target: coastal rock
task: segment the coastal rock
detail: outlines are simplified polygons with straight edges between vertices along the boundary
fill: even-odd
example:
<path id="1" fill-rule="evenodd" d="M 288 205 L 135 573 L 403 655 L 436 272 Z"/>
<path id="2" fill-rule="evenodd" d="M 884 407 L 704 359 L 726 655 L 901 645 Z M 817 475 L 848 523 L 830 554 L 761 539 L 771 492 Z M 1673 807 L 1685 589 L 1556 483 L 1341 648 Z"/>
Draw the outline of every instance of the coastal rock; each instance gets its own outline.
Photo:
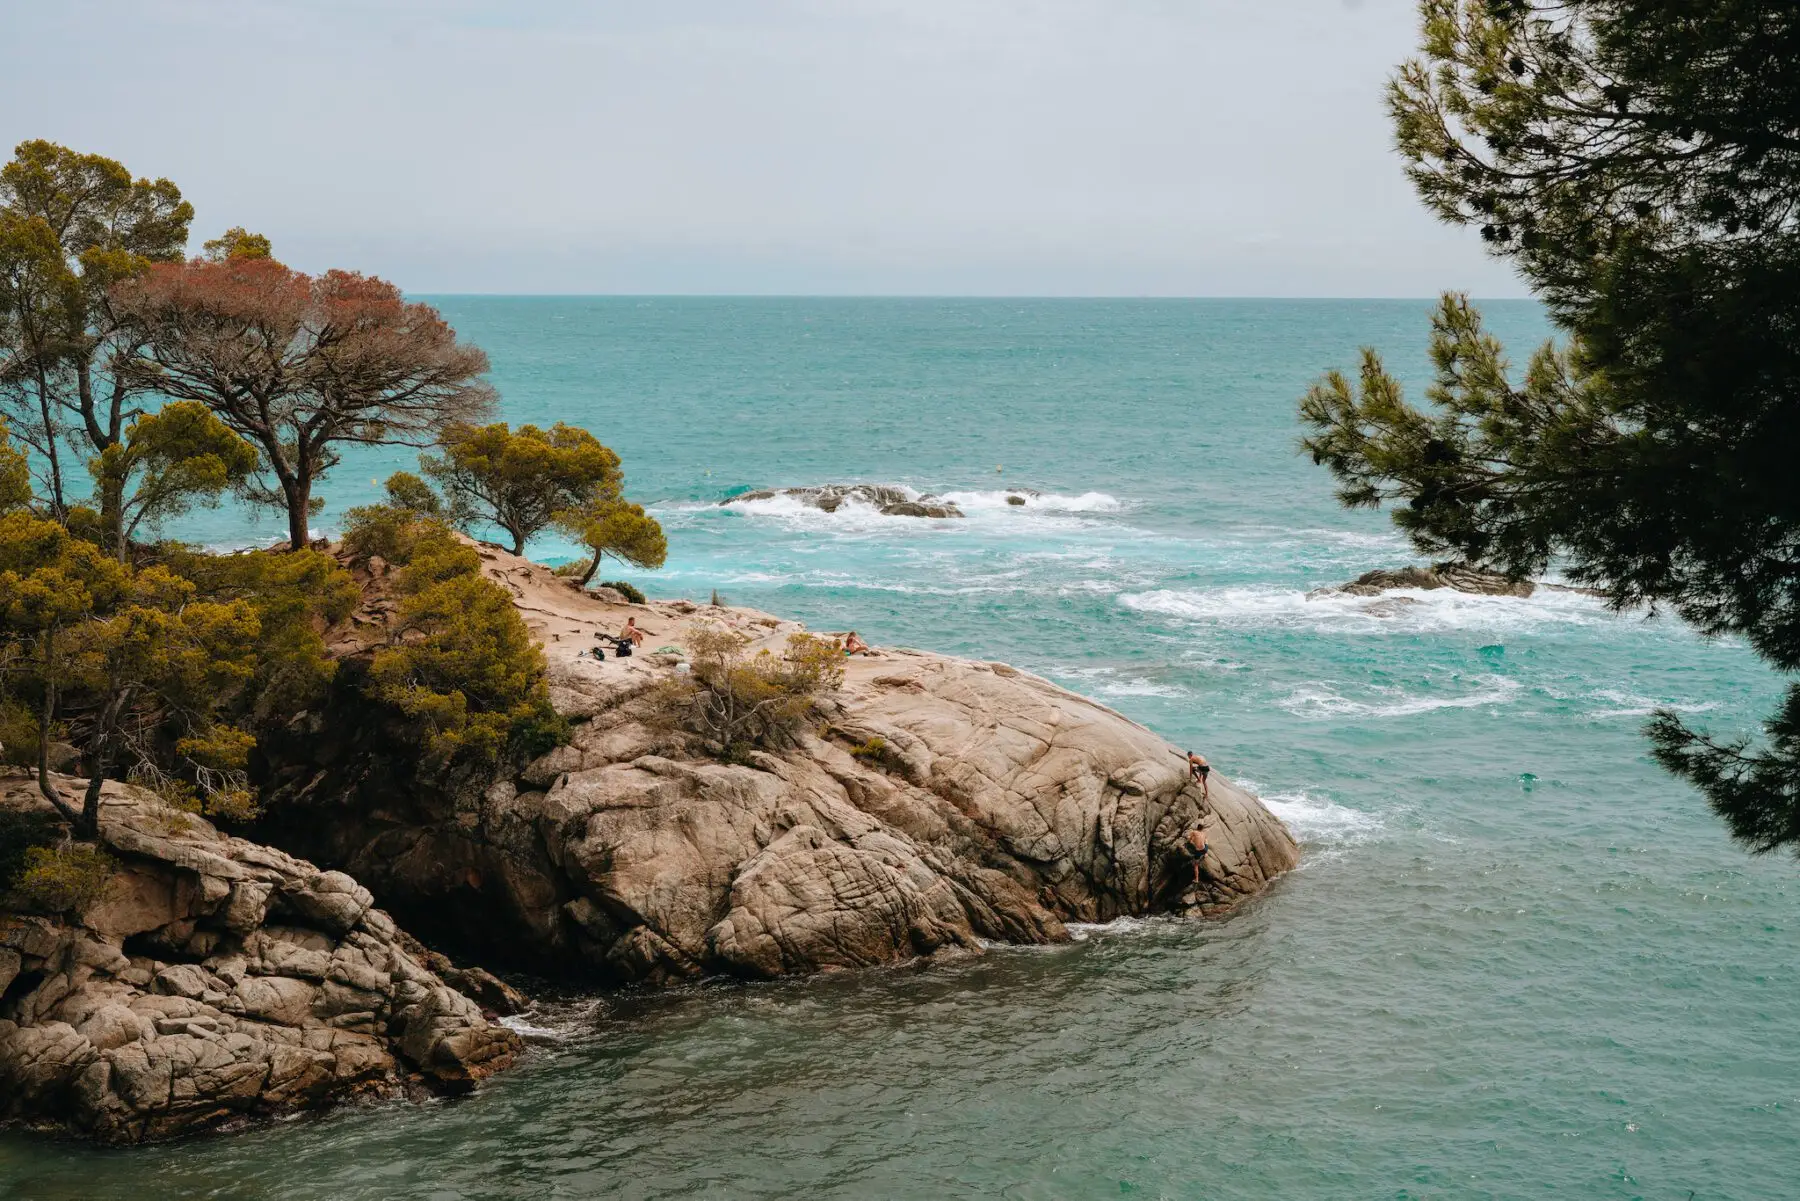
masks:
<path id="1" fill-rule="evenodd" d="M 608 606 L 558 587 L 547 569 L 495 555 L 490 575 L 510 587 L 547 653 L 552 701 L 572 722 L 571 740 L 504 779 L 471 781 L 463 788 L 419 788 L 404 776 L 405 760 L 367 742 L 365 722 L 275 754 L 316 756 L 281 769 L 303 786 L 269 803 L 278 843 L 349 871 L 426 938 L 547 975 L 657 984 L 711 974 L 758 977 L 884 964 L 941 954 L 978 954 L 984 941 L 1032 944 L 1067 940 L 1066 924 L 1154 912 L 1223 913 L 1299 862 L 1288 830 L 1254 797 L 1215 770 L 1206 791 L 1189 779 L 1184 753 L 1120 713 L 1014 667 L 896 648 L 846 661 L 846 682 L 790 740 L 720 761 L 659 717 L 660 690 L 684 665 L 676 655 L 597 660 L 575 652 L 622 618 Z M 697 627 L 723 624 L 777 654 L 800 625 L 746 609 L 658 601 L 635 609 L 656 646 L 680 648 Z M 1211 851 L 1198 888 L 1178 840 L 1196 824 L 1207 831 Z"/>
<path id="2" fill-rule="evenodd" d="M 427 968 L 362 886 L 350 877 L 219 832 L 198 816 L 173 810 L 148 791 L 108 782 L 102 797 L 99 842 L 119 865 L 100 897 L 80 914 L 49 915 L 0 907 L 0 1117 L 71 1129 L 110 1142 L 136 1142 L 355 1096 L 397 1094 L 413 1083 L 440 1092 L 458 1092 L 511 1063 L 519 1045 L 514 1033 L 485 1019 L 479 1005 Z M 0 810 L 54 814 L 28 775 L 0 774 Z M 86 781 L 52 777 L 67 792 L 78 796 Z"/>
<path id="3" fill-rule="evenodd" d="M 1530 580 L 1514 580 L 1503 574 L 1473 567 L 1467 564 L 1451 562 L 1427 567 L 1411 566 L 1393 570 L 1379 569 L 1368 572 L 1341 586 L 1317 589 L 1308 594 L 1309 599 L 1333 595 L 1378 596 L 1387 591 L 1399 589 L 1433 590 L 1443 588 L 1479 595 L 1530 597 L 1539 585 Z"/>
<path id="4" fill-rule="evenodd" d="M 960 518 L 965 515 L 955 504 L 927 495 L 914 496 L 909 490 L 894 486 L 865 484 L 829 485 L 751 491 L 723 500 L 721 506 L 773 499 L 778 496 L 791 497 L 810 507 L 829 513 L 835 512 L 845 504 L 853 501 L 872 507 L 884 515 L 926 518 Z"/>

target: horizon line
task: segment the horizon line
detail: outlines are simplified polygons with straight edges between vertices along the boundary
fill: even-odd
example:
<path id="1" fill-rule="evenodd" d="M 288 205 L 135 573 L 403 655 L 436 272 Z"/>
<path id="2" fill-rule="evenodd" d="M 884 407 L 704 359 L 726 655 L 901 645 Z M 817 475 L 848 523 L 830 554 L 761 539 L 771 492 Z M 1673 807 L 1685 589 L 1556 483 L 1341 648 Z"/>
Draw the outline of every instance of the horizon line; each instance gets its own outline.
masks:
<path id="1" fill-rule="evenodd" d="M 488 299 L 600 299 L 645 300 L 978 300 L 1009 301 L 1125 301 L 1146 302 L 1191 301 L 1239 302 L 1247 301 L 1436 303 L 1444 293 L 1412 296 L 1295 295 L 1171 295 L 1112 293 L 1077 294 L 938 293 L 736 292 L 663 292 L 471 291 L 428 289 L 404 289 L 408 295 Z M 1542 303 L 1534 296 L 1485 296 L 1469 293 L 1470 299 L 1483 302 L 1510 301 Z"/>

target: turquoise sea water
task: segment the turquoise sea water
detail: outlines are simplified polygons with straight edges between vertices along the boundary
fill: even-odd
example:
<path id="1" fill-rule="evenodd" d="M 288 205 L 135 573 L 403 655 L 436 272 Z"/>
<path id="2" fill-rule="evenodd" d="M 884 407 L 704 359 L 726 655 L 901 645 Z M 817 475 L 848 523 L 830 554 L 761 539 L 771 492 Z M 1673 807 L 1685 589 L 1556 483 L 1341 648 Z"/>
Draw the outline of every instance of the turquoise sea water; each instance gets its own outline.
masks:
<path id="1" fill-rule="evenodd" d="M 1296 453 L 1295 399 L 1319 372 L 1374 344 L 1420 386 L 1428 302 L 441 299 L 447 317 L 491 353 L 507 419 L 586 424 L 624 456 L 631 494 L 652 504 L 670 532 L 669 567 L 625 574 L 654 595 L 708 594 L 893 643 L 1011 661 L 1098 697 L 1253 783 L 1303 840 L 1305 865 L 1235 917 L 1212 923 L 1121 921 L 1055 950 L 999 950 L 959 966 L 559 1003 L 531 1019 L 552 1033 L 524 1066 L 465 1101 L 358 1109 L 170 1146 L 111 1153 L 9 1133 L 0 1137 L 0 1196 L 339 1198 L 1142 1196 L 1183 1198 L 1792 1197 L 1800 1165 L 1800 867 L 1734 848 L 1695 796 L 1654 769 L 1638 731 L 1649 708 L 1668 703 L 1723 731 L 1750 727 L 1778 690 L 1744 646 L 1702 641 L 1672 619 L 1616 614 L 1568 592 L 1517 600 L 1427 593 L 1383 616 L 1358 599 L 1306 600 L 1307 590 L 1412 558 L 1381 515 L 1340 511 L 1323 472 Z M 721 510 L 714 501 L 749 487 L 856 480 L 955 495 L 969 519 L 939 523 L 770 502 Z M 322 527 L 406 458 L 367 454 L 338 469 Z M 1533 305 L 1497 302 L 1486 311 L 1519 360 L 1549 331 Z M 277 533 L 225 512 L 191 520 L 182 534 L 224 544 Z M 1024 508 L 1003 503 L 1008 487 L 1042 493 Z"/>

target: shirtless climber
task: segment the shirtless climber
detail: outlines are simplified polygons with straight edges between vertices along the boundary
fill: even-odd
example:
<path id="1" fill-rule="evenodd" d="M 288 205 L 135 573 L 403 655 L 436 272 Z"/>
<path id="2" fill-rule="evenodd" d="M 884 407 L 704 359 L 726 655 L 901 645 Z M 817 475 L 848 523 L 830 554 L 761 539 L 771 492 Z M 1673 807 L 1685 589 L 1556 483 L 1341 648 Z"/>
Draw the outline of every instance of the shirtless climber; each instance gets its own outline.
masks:
<path id="1" fill-rule="evenodd" d="M 1203 827 L 1197 824 L 1183 835 L 1181 842 L 1182 849 L 1191 861 L 1193 868 L 1192 885 L 1197 887 L 1204 869 L 1203 862 L 1208 850 L 1206 833 Z"/>

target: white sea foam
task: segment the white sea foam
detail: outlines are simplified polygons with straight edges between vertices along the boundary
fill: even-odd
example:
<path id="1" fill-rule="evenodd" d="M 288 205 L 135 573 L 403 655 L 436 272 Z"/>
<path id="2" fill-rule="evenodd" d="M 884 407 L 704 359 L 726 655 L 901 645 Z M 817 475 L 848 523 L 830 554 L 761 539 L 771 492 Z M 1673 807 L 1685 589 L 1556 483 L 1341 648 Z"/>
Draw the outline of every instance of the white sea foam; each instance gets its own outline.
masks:
<path id="1" fill-rule="evenodd" d="M 1325 798 L 1315 797 L 1302 790 L 1267 794 L 1259 798 L 1265 807 L 1281 819 L 1300 842 L 1310 845 L 1343 846 L 1369 842 L 1378 837 L 1386 826 L 1378 815 L 1344 806 Z M 1251 781 L 1238 781 L 1239 786 L 1254 794 L 1258 787 Z"/>
<path id="2" fill-rule="evenodd" d="M 1170 926 L 1176 919 L 1169 916 L 1123 916 L 1104 923 L 1083 923 L 1073 922 L 1064 924 L 1074 942 L 1082 942 L 1097 934 L 1104 935 L 1127 935 L 1141 933 L 1159 926 Z"/>
<path id="3" fill-rule="evenodd" d="M 562 1044 L 592 1029 L 595 1018 L 605 1011 L 605 1000 L 596 998 L 591 1000 L 543 1006 L 522 1014 L 502 1016 L 498 1022 L 529 1042 L 544 1044 Z"/>
<path id="4" fill-rule="evenodd" d="M 1134 679 L 1099 684 L 1095 690 L 1105 697 L 1150 697 L 1179 698 L 1192 696 L 1190 691 L 1177 685 L 1160 683 L 1148 680 Z"/>
<path id="5" fill-rule="evenodd" d="M 1116 512 L 1126 507 L 1116 496 L 1096 491 L 1075 495 L 996 490 L 964 490 L 927 494 L 909 486 L 898 485 L 899 490 L 910 500 L 919 500 L 926 496 L 957 505 L 965 515 L 962 519 L 939 520 L 884 515 L 879 508 L 856 496 L 849 496 L 831 513 L 811 505 L 796 496 L 783 493 L 753 500 L 739 500 L 723 506 L 713 502 L 673 502 L 652 506 L 652 511 L 680 522 L 708 514 L 730 514 L 779 523 L 795 529 L 828 529 L 840 534 L 909 532 L 942 533 L 971 528 L 1002 528 L 1012 531 L 1027 530 L 1037 524 L 1063 530 L 1092 519 L 1092 515 Z M 1022 506 L 1008 503 L 1008 495 L 1024 499 Z"/>
<path id="6" fill-rule="evenodd" d="M 999 512 L 1017 515 L 1033 511 L 1075 513 L 1116 512 L 1125 507 L 1119 499 L 1107 493 L 1091 491 L 1076 495 L 1041 493 L 1030 490 L 1009 491 L 1003 490 L 957 490 L 939 494 L 941 499 L 957 505 L 967 513 Z M 1024 505 L 1011 503 L 1009 496 L 1024 500 Z"/>
<path id="7" fill-rule="evenodd" d="M 1285 710 L 1302 718 L 1350 717 L 1389 718 L 1410 716 L 1442 709 L 1475 708 L 1505 703 L 1513 699 L 1523 688 L 1518 681 L 1498 675 L 1481 675 L 1457 683 L 1475 686 L 1474 690 L 1453 695 L 1422 695 L 1391 686 L 1372 686 L 1368 699 L 1347 698 L 1328 685 L 1302 687 L 1276 703 Z"/>
<path id="8" fill-rule="evenodd" d="M 1594 699 L 1608 702 L 1611 707 L 1591 711 L 1586 715 L 1596 718 L 1648 716 L 1659 709 L 1667 709 L 1682 713 L 1698 713 L 1710 711 L 1719 707 L 1718 702 L 1691 703 L 1660 700 L 1616 689 L 1602 689 L 1588 694 Z"/>
<path id="9" fill-rule="evenodd" d="M 1528 598 L 1471 595 L 1450 589 L 1391 591 L 1375 598 L 1332 593 L 1311 596 L 1301 590 L 1259 586 L 1208 589 L 1163 589 L 1123 595 L 1120 603 L 1136 611 L 1229 628 L 1289 628 L 1324 633 L 1411 633 L 1454 631 L 1506 631 L 1553 625 L 1591 626 L 1622 620 L 1593 598 L 1574 593 L 1544 591 Z"/>
<path id="10" fill-rule="evenodd" d="M 570 1032 L 552 1027 L 534 1024 L 522 1015 L 509 1015 L 499 1018 L 499 1024 L 512 1031 L 528 1042 L 560 1043 L 571 1037 Z"/>
<path id="11" fill-rule="evenodd" d="M 1191 691 L 1177 684 L 1123 673 L 1106 666 L 1063 669 L 1057 674 L 1080 681 L 1080 690 L 1106 697 L 1147 697 L 1180 698 L 1192 696 Z"/>

